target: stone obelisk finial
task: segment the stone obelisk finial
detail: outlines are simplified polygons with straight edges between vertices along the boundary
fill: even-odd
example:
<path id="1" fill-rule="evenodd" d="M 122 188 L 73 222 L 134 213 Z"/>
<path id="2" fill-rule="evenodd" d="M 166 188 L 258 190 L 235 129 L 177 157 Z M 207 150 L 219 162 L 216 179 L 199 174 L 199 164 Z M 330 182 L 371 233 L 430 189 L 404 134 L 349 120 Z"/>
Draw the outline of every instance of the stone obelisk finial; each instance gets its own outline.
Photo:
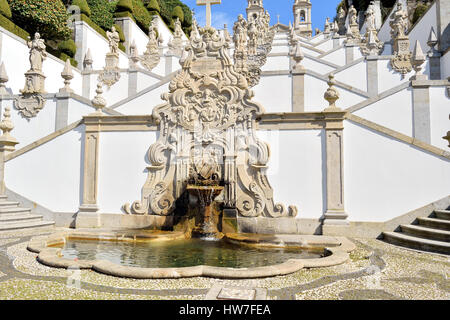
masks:
<path id="1" fill-rule="evenodd" d="M 5 85 L 9 80 L 8 76 L 7 75 L 5 66 L 3 62 L 2 63 L 0 67 L 0 95 L 9 95 L 8 91 L 6 89 L 6 85 Z"/>

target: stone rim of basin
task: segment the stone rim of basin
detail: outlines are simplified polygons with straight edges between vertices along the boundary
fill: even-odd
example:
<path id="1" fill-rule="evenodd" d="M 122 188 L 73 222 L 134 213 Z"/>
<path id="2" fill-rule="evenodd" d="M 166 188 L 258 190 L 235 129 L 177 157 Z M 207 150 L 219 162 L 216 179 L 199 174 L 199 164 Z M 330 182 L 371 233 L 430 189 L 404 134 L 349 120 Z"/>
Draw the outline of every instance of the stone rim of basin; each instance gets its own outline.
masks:
<path id="1" fill-rule="evenodd" d="M 52 247 L 57 245 L 64 244 L 69 239 L 109 240 L 114 241 L 131 241 L 135 239 L 146 241 L 181 239 L 185 235 L 180 232 L 163 232 L 160 237 L 149 237 L 146 232 L 147 238 L 143 239 L 139 238 L 139 233 L 127 237 L 126 232 L 91 232 L 67 231 L 50 235 L 44 239 L 40 238 L 32 238 L 27 246 L 28 250 L 38 254 L 37 261 L 44 265 L 57 268 L 76 269 L 90 269 L 103 274 L 125 278 L 144 279 L 171 279 L 197 277 L 206 277 L 228 279 L 240 279 L 261 278 L 286 275 L 296 272 L 306 267 L 308 268 L 327 267 L 342 264 L 349 260 L 349 253 L 357 247 L 351 241 L 344 237 L 309 236 L 295 235 L 228 234 L 224 236 L 230 240 L 238 241 L 242 244 L 247 244 L 280 247 L 280 240 L 285 244 L 292 245 L 296 244 L 302 248 L 323 248 L 326 253 L 325 257 L 314 259 L 290 259 L 280 264 L 251 268 L 231 268 L 202 265 L 189 267 L 171 268 L 151 268 L 129 267 L 102 260 L 70 260 L 61 256 L 61 249 Z M 275 239 L 271 244 L 269 239 Z"/>

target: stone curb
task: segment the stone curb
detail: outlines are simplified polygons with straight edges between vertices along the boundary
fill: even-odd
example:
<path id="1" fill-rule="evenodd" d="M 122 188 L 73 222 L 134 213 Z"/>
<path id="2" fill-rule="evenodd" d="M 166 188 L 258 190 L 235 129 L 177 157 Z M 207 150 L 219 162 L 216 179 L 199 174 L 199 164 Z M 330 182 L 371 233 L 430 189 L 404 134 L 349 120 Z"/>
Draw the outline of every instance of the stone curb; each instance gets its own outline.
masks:
<path id="1" fill-rule="evenodd" d="M 67 238 L 80 239 L 95 239 L 127 241 L 136 240 L 136 236 L 121 237 L 113 233 L 65 232 L 51 235 L 45 239 L 31 239 L 27 247 L 30 252 L 38 253 L 37 261 L 49 267 L 72 269 L 91 269 L 97 272 L 112 276 L 139 279 L 175 279 L 193 277 L 206 277 L 226 279 L 249 279 L 270 277 L 286 275 L 296 272 L 304 268 L 328 267 L 344 263 L 349 260 L 349 252 L 357 248 L 352 242 L 343 237 L 277 235 L 276 240 L 271 236 L 260 235 L 253 239 L 246 237 L 247 244 L 268 247 L 278 247 L 283 243 L 289 246 L 297 246 L 306 248 L 321 247 L 326 249 L 327 257 L 315 259 L 291 259 L 281 264 L 269 266 L 252 268 L 230 268 L 207 266 L 203 265 L 190 267 L 176 268 L 144 268 L 123 266 L 104 260 L 71 260 L 61 257 L 61 249 L 48 247 L 65 243 Z M 170 239 L 172 235 L 168 234 L 165 239 Z M 180 238 L 177 233 L 174 238 Z M 228 241 L 233 238 L 232 235 Z M 272 237 L 272 243 L 269 242 Z"/>

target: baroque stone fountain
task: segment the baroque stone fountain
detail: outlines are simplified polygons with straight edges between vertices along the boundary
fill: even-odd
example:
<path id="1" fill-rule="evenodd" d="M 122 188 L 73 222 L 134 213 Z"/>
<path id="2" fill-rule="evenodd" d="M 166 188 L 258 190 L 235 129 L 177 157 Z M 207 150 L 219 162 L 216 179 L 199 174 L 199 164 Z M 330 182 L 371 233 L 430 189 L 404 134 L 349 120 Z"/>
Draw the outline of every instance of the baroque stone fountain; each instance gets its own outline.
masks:
<path id="1" fill-rule="evenodd" d="M 168 102 L 153 109 L 153 116 L 159 126 L 160 132 L 159 139 L 150 148 L 148 155 L 151 164 L 148 168 L 148 178 L 142 190 L 142 200 L 122 206 L 127 214 L 172 216 L 176 208 L 178 201 L 187 190 L 192 194 L 201 192 L 200 200 L 204 202 L 205 213 L 209 214 L 211 198 L 222 191 L 224 207 L 228 217 L 234 213 L 234 217 L 266 217 L 270 218 L 289 217 L 294 218 L 297 214 L 297 208 L 291 205 L 288 209 L 282 204 L 276 204 L 273 199 L 273 191 L 266 174 L 270 153 L 269 145 L 257 137 L 255 128 L 258 117 L 264 113 L 264 108 L 252 100 L 254 94 L 249 85 L 244 71 L 237 71 L 228 53 L 228 44 L 213 27 L 204 27 L 193 33 L 180 61 L 182 69 L 169 85 L 169 93 L 164 94 L 162 98 Z M 201 178 L 196 180 L 205 181 L 214 175 L 220 186 L 205 186 L 189 183 L 192 178 L 192 173 Z"/>
<path id="2" fill-rule="evenodd" d="M 321 267 L 339 264 L 348 260 L 348 253 L 355 247 L 344 238 L 275 234 L 266 235 L 241 233 L 239 219 L 258 219 L 295 218 L 298 209 L 294 206 L 286 207 L 273 201 L 273 191 L 266 174 L 270 153 L 269 145 L 258 138 L 256 132 L 257 119 L 264 113 L 264 107 L 253 101 L 246 67 L 237 70 L 228 53 L 228 43 L 214 28 L 205 27 L 193 33 L 180 62 L 182 69 L 169 85 L 170 92 L 163 96 L 166 103 L 153 108 L 153 117 L 160 130 L 159 138 L 150 148 L 148 155 L 151 164 L 148 168 L 148 177 L 142 189 L 142 199 L 122 207 L 127 214 L 162 216 L 172 223 L 170 231 L 152 230 L 129 230 L 122 232 L 77 231 L 54 234 L 45 239 L 33 239 L 29 244 L 28 249 L 39 254 L 36 260 L 48 266 L 57 267 L 91 269 L 114 276 L 144 279 L 194 277 L 202 276 L 224 278 L 254 278 L 283 275 L 295 272 L 305 267 Z M 98 249 L 108 245 L 77 243 L 77 239 L 114 240 L 107 243 L 114 249 Z M 128 255 L 136 259 L 132 267 L 116 263 Z M 186 239 L 187 234 L 197 237 L 224 237 L 219 241 L 204 241 L 200 239 Z M 97 260 L 100 253 L 119 254 L 109 259 Z M 188 230 L 176 228 L 183 219 Z M 246 64 L 245 53 L 239 63 Z M 140 241 L 146 243 L 144 248 L 139 246 Z M 75 250 L 79 255 L 69 255 Z M 228 226 L 236 227 L 230 232 Z M 291 252 L 279 251 L 286 248 Z M 267 251 L 274 247 L 278 250 Z"/>

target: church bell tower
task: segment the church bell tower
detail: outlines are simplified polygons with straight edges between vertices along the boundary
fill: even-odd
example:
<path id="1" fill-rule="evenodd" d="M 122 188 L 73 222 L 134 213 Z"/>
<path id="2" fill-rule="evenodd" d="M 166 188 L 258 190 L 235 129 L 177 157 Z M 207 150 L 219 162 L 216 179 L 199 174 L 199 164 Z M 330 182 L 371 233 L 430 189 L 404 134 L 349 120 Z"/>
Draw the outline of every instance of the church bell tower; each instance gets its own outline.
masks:
<path id="1" fill-rule="evenodd" d="M 247 20 L 250 21 L 255 19 L 264 14 L 265 12 L 263 5 L 263 0 L 248 0 L 248 6 L 246 10 L 247 14 Z"/>
<path id="2" fill-rule="evenodd" d="M 311 11 L 312 5 L 310 0 L 296 0 L 293 6 L 294 18 L 294 28 L 297 34 L 304 37 L 312 37 L 312 30 Z"/>

